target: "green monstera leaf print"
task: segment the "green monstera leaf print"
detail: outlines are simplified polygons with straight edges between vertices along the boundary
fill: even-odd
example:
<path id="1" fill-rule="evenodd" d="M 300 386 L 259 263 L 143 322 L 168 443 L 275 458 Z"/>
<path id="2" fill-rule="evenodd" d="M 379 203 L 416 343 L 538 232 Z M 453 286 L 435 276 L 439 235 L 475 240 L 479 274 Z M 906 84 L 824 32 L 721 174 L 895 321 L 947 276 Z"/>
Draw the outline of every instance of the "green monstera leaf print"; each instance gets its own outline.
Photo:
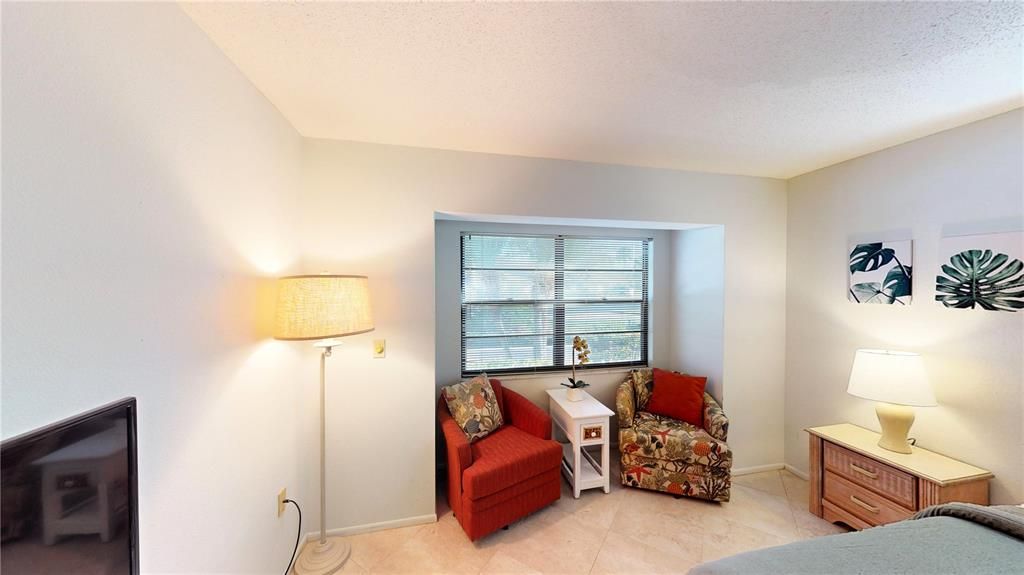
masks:
<path id="1" fill-rule="evenodd" d="M 891 303 L 882 290 L 881 284 L 877 282 L 864 282 L 853 285 L 850 289 L 853 295 L 858 303 Z"/>
<path id="2" fill-rule="evenodd" d="M 850 286 L 850 294 L 856 303 L 895 304 L 906 305 L 906 302 L 898 298 L 908 298 L 912 293 L 912 266 L 904 265 L 896 255 L 895 249 L 886 247 L 880 242 L 875 243 L 857 244 L 850 253 L 849 262 L 851 277 L 858 273 L 877 271 L 894 262 L 894 266 L 886 274 L 882 282 L 859 282 Z"/>
<path id="3" fill-rule="evenodd" d="M 972 309 L 976 307 L 991 311 L 1002 311 L 1015 312 L 1024 307 L 1024 263 L 1017 259 L 1010 260 L 1008 255 L 987 250 L 966 250 L 951 257 L 949 263 L 941 266 L 942 274 L 936 276 L 936 300 L 949 308 Z"/>
<path id="4" fill-rule="evenodd" d="M 859 244 L 850 252 L 849 263 L 851 273 L 872 271 L 878 269 L 892 261 L 895 256 L 895 251 L 890 248 L 884 248 L 882 243 Z"/>
<path id="5" fill-rule="evenodd" d="M 912 266 L 908 266 L 899 265 L 888 272 L 883 282 L 883 291 L 892 299 L 911 295 L 912 291 Z"/>
<path id="6" fill-rule="evenodd" d="M 853 285 L 851 290 L 859 303 L 873 303 L 892 304 L 897 303 L 906 305 L 897 298 L 911 295 L 911 288 L 912 266 L 896 267 L 890 270 L 881 284 L 877 282 L 866 282 Z"/>

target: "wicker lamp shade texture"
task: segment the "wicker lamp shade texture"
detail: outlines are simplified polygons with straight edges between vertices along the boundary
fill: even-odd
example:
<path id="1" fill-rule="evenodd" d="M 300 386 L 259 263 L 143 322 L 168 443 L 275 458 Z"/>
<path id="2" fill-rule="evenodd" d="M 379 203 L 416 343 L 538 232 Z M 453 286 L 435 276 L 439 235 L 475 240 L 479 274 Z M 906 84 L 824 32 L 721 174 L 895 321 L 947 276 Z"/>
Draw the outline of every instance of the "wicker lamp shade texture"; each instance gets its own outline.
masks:
<path id="1" fill-rule="evenodd" d="M 274 337 L 283 340 L 315 340 L 341 337 L 363 333 L 374 330 L 367 277 L 347 275 L 299 275 L 279 278 Z"/>

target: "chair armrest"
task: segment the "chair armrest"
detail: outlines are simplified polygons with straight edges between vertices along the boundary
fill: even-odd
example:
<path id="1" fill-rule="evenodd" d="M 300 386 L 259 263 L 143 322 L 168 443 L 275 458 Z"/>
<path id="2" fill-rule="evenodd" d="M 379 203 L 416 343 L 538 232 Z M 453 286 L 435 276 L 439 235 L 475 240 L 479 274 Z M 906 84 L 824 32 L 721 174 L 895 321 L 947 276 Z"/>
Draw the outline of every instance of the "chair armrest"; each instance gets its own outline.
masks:
<path id="1" fill-rule="evenodd" d="M 504 387 L 502 391 L 505 408 L 510 424 L 541 439 L 551 439 L 551 418 L 545 411 L 531 402 L 523 396 Z"/>
<path id="2" fill-rule="evenodd" d="M 721 407 L 711 395 L 705 392 L 704 397 L 703 420 L 703 427 L 712 437 L 726 443 L 728 433 L 729 421 Z"/>
<path id="3" fill-rule="evenodd" d="M 456 421 L 452 418 L 442 397 L 438 404 L 437 413 L 438 421 L 445 439 L 450 481 L 453 477 L 460 485 L 457 492 L 461 492 L 461 482 L 462 472 L 472 464 L 473 458 L 470 444 L 465 434 Z"/>
<path id="4" fill-rule="evenodd" d="M 616 408 L 618 423 L 618 427 L 621 429 L 632 427 L 635 415 L 635 397 L 633 384 L 631 379 L 628 379 L 620 384 L 616 393 Z"/>

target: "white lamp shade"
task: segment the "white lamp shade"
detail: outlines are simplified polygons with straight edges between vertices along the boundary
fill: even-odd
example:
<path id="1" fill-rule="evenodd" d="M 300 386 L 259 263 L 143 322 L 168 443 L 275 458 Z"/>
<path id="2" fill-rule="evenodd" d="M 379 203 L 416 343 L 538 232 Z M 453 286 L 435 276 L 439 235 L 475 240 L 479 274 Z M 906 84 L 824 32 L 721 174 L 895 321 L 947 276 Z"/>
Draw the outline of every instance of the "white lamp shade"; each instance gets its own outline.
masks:
<path id="1" fill-rule="evenodd" d="M 857 350 L 850 376 L 847 392 L 852 395 L 866 399 L 894 404 L 910 406 L 935 406 L 937 403 L 932 391 L 920 356 L 915 353 L 881 350 L 861 349 Z"/>
<path id="2" fill-rule="evenodd" d="M 374 329 L 369 295 L 368 280 L 365 276 L 325 275 L 304 275 L 284 277 L 278 280 L 278 293 L 274 337 L 283 340 L 316 340 L 340 337 L 368 332 Z"/>

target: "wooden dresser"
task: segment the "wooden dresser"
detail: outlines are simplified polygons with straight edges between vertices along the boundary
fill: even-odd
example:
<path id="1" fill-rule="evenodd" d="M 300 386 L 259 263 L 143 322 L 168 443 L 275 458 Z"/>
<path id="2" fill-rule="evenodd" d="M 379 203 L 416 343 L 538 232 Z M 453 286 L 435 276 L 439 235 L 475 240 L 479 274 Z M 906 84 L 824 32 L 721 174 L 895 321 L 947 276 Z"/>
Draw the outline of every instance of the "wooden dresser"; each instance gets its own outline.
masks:
<path id="1" fill-rule="evenodd" d="M 988 480 L 993 476 L 986 470 L 916 447 L 911 454 L 900 454 L 883 449 L 877 445 L 880 434 L 851 424 L 839 424 L 806 429 L 810 437 L 810 459 L 809 512 L 834 523 L 838 521 L 858 530 L 906 519 L 915 512 L 931 505 L 953 501 L 989 504 Z"/>

